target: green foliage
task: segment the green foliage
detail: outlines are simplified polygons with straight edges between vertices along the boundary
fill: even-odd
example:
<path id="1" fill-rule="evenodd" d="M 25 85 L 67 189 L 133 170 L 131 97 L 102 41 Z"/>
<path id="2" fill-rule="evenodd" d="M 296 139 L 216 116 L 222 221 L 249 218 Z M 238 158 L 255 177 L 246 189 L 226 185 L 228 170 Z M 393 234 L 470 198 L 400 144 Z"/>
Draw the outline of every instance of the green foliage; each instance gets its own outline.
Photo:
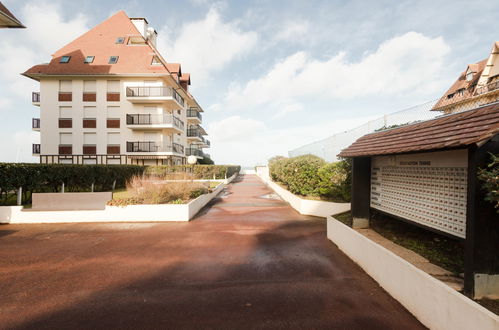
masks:
<path id="1" fill-rule="evenodd" d="M 149 166 L 146 171 L 147 175 L 155 176 L 160 178 L 173 173 L 193 173 L 197 179 L 224 179 L 225 177 L 229 178 L 234 174 L 240 172 L 240 166 L 232 165 L 176 165 L 172 166 Z"/>
<path id="2" fill-rule="evenodd" d="M 18 163 L 0 163 L 0 204 L 4 205 L 8 203 L 19 187 L 23 187 L 23 203 L 30 203 L 31 195 L 34 192 L 58 192 L 64 181 L 66 191 L 90 191 L 92 183 L 94 183 L 94 191 L 102 191 L 111 190 L 114 182 L 116 182 L 115 188 L 124 188 L 128 179 L 135 175 L 143 173 L 145 167 L 133 165 L 83 165 L 61 164 L 40 164 Z"/>
<path id="3" fill-rule="evenodd" d="M 497 213 L 499 213 L 499 155 L 490 154 L 492 161 L 485 169 L 479 169 L 478 177 L 482 182 L 482 188 L 486 191 L 486 195 L 485 200 L 489 201 L 495 205 L 493 206 L 497 209 Z"/>
<path id="4" fill-rule="evenodd" d="M 351 166 L 349 162 L 345 160 L 333 163 L 327 163 L 322 159 L 316 156 L 310 155 L 304 155 L 292 158 L 287 158 L 279 156 L 269 159 L 269 167 L 270 175 L 273 181 L 278 182 L 286 186 L 288 190 L 295 194 L 305 196 L 318 197 L 341 201 L 350 201 L 350 190 Z"/>
<path id="5" fill-rule="evenodd" d="M 214 161 L 209 157 L 204 156 L 202 159 L 198 160 L 198 163 L 202 165 L 214 165 Z"/>

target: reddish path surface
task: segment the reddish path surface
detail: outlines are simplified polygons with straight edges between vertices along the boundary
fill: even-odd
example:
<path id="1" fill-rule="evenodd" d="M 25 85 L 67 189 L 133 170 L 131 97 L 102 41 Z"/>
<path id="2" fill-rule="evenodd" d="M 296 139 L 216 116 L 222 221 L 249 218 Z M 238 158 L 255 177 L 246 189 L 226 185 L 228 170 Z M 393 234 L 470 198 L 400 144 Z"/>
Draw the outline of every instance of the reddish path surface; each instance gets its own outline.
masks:
<path id="1" fill-rule="evenodd" d="M 0 226 L 0 328 L 196 328 L 231 329 L 254 328 L 307 329 L 320 328 L 363 329 L 417 329 L 423 326 L 357 266 L 326 239 L 325 220 L 302 216 L 280 201 L 259 198 L 271 192 L 254 176 L 246 176 L 228 188 L 226 193 L 194 220 L 188 223 L 10 225 Z"/>

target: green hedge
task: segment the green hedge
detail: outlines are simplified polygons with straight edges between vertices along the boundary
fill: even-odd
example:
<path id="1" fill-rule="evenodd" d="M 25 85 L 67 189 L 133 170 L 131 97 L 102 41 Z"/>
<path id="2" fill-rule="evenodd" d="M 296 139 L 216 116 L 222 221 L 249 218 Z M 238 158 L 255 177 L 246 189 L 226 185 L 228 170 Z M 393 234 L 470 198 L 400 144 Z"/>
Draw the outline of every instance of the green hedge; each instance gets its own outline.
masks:
<path id="1" fill-rule="evenodd" d="M 499 154 L 490 154 L 492 163 L 488 164 L 487 168 L 479 169 L 478 176 L 482 183 L 482 188 L 486 193 L 485 200 L 486 200 L 494 204 L 494 207 L 498 210 L 496 210 L 499 214 Z"/>
<path id="2" fill-rule="evenodd" d="M 14 163 L 0 163 L 0 205 L 15 205 L 18 187 L 23 187 L 23 204 L 31 204 L 31 193 L 36 192 L 56 192 L 60 191 L 63 181 L 67 192 L 75 192 L 90 191 L 93 182 L 95 191 L 111 191 L 114 181 L 116 189 L 126 188 L 126 182 L 135 175 L 150 174 L 161 176 L 162 174 L 184 172 L 192 172 L 192 166 L 149 166 L 127 165 L 88 165 L 54 164 Z M 209 179 L 215 178 L 222 179 L 240 171 L 240 166 L 212 165 L 194 165 L 194 172 L 198 178 Z"/>
<path id="3" fill-rule="evenodd" d="M 270 175 L 273 181 L 280 183 L 293 193 L 304 196 L 317 197 L 328 199 L 340 202 L 346 202 L 350 201 L 351 163 L 347 160 L 332 163 L 328 163 L 316 156 L 310 155 L 305 155 L 291 158 L 279 157 L 275 157 L 269 160 L 269 167 Z"/>
<path id="4" fill-rule="evenodd" d="M 176 165 L 174 166 L 149 166 L 146 171 L 146 174 L 153 175 L 160 177 L 168 174 L 177 173 L 189 173 L 193 172 L 197 179 L 214 179 L 212 178 L 220 179 L 229 178 L 234 174 L 240 172 L 241 167 L 236 165 Z"/>
<path id="5" fill-rule="evenodd" d="M 114 182 L 116 182 L 116 188 L 124 188 L 128 179 L 135 175 L 144 173 L 145 166 L 129 165 L 83 165 L 61 164 L 40 164 L 18 163 L 0 163 L 0 193 L 1 195 L 0 204 L 12 204 L 12 195 L 15 195 L 18 188 L 23 187 L 23 203 L 30 203 L 31 193 L 36 192 L 59 192 L 63 181 L 65 185 L 65 191 L 90 191 L 92 183 L 94 184 L 94 191 L 102 191 L 111 190 Z"/>

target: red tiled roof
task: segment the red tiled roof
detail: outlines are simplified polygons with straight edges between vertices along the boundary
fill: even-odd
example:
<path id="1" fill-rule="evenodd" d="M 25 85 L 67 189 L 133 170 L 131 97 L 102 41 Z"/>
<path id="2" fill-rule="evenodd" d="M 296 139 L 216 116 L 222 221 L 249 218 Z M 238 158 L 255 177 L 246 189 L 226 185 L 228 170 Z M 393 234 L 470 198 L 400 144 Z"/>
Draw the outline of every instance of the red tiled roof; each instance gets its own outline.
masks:
<path id="1" fill-rule="evenodd" d="M 341 151 L 339 157 L 353 157 L 381 155 L 433 150 L 462 147 L 487 140 L 499 133 L 499 102 L 480 108 L 442 117 L 432 120 L 386 131 L 369 134 L 360 138 L 347 148 Z"/>
<path id="2" fill-rule="evenodd" d="M 136 73 L 151 74 L 168 74 L 169 72 L 164 65 L 151 65 L 153 57 L 156 53 L 156 50 L 148 44 L 127 46 L 128 38 L 132 36 L 141 36 L 140 33 L 124 11 L 120 11 L 62 48 L 52 55 L 52 59 L 49 64 L 36 65 L 25 72 L 24 74 L 31 77 L 35 77 L 38 75 L 62 75 L 81 74 L 85 75 L 100 74 L 132 74 Z M 109 56 L 120 56 L 116 64 L 108 64 Z M 69 63 L 59 63 L 61 56 L 71 56 Z M 95 56 L 93 63 L 85 64 L 84 60 L 86 56 Z M 116 44 L 117 37 L 125 37 L 124 44 Z"/>
<path id="3" fill-rule="evenodd" d="M 182 82 L 185 82 L 189 84 L 189 85 L 191 84 L 190 77 L 190 73 L 183 73 L 180 78 L 181 83 Z"/>
<path id="4" fill-rule="evenodd" d="M 465 71 L 462 72 L 458 78 L 454 83 L 444 94 L 434 106 L 431 110 L 439 110 L 444 107 L 451 105 L 469 98 L 473 97 L 476 85 L 486 65 L 488 58 L 473 64 L 469 64 Z M 466 80 L 466 74 L 469 68 L 474 73 L 473 78 L 469 81 Z M 456 93 L 457 91 L 463 89 L 465 90 L 462 94 Z M 453 94 L 453 97 L 449 98 L 447 96 Z"/>
<path id="5" fill-rule="evenodd" d="M 181 65 L 178 63 L 167 63 L 166 66 L 169 72 L 174 73 L 181 74 Z"/>

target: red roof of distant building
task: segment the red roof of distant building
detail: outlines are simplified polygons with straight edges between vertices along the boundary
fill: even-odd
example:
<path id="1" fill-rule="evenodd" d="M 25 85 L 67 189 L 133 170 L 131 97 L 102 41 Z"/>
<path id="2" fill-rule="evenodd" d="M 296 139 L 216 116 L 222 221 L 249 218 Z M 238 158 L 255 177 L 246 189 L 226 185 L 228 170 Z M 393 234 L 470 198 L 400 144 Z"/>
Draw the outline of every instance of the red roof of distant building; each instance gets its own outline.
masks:
<path id="1" fill-rule="evenodd" d="M 0 1 L 0 22 L 4 22 L 0 24 L 0 27 L 13 28 L 25 28 L 25 27 Z"/>
<path id="2" fill-rule="evenodd" d="M 405 153 L 462 147 L 487 140 L 499 133 L 499 102 L 485 107 L 441 117 L 436 119 L 389 130 L 366 135 L 360 138 L 347 148 L 341 151 L 339 157 L 355 157 Z"/>

